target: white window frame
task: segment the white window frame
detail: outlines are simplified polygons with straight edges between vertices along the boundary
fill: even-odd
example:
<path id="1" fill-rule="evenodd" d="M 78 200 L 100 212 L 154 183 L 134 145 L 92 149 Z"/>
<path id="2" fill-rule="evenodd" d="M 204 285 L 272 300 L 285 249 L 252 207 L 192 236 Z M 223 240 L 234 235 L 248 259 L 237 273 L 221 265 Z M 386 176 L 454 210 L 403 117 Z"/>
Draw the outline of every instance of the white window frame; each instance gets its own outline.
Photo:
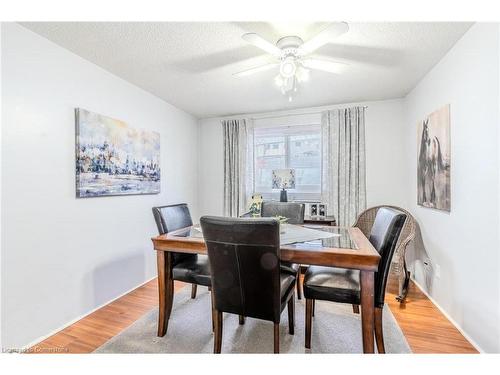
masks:
<path id="1" fill-rule="evenodd" d="M 303 133 L 309 128 L 320 134 L 320 176 L 319 191 L 314 193 L 306 192 L 299 192 L 292 190 L 288 190 L 288 200 L 292 201 L 309 203 L 312 202 L 321 202 L 321 191 L 323 171 L 322 149 L 323 145 L 323 141 L 321 137 L 321 125 L 318 123 L 312 122 L 307 124 L 293 125 L 283 125 L 261 126 L 254 128 L 254 139 L 256 139 L 258 133 L 269 131 L 270 135 L 275 134 L 278 136 L 286 136 L 285 147 L 285 158 L 286 169 L 289 164 L 290 156 L 289 152 L 290 142 L 290 136 Z M 271 192 L 267 191 L 256 191 L 256 163 L 255 163 L 257 156 L 255 151 L 257 146 L 254 140 L 253 151 L 254 156 L 253 165 L 253 191 L 254 193 L 262 194 L 264 200 L 279 200 L 280 195 L 280 191 L 276 190 Z M 280 133 L 280 127 L 282 130 Z"/>

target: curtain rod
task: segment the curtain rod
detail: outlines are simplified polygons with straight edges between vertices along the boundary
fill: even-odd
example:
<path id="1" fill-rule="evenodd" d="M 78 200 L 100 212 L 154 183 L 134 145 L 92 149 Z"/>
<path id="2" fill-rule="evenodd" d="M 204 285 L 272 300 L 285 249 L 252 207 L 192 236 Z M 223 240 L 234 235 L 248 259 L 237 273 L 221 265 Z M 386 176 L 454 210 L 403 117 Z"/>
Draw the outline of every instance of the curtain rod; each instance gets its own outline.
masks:
<path id="1" fill-rule="evenodd" d="M 326 110 L 318 111 L 301 113 L 297 113 L 278 115 L 273 115 L 258 117 L 260 116 L 255 117 L 249 116 L 248 118 L 252 119 L 253 120 L 267 119 L 278 118 L 293 116 L 307 115 L 316 114 L 320 114 L 328 109 L 324 109 Z M 359 106 L 365 109 L 369 108 L 367 106 Z M 335 109 L 337 108 L 332 108 Z"/>

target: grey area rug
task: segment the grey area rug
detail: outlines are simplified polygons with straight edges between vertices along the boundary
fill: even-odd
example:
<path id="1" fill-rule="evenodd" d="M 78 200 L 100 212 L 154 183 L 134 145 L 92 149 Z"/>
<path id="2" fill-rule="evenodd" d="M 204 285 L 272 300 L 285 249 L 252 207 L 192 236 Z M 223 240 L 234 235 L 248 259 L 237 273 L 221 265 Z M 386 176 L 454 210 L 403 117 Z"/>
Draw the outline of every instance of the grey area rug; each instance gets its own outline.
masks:
<path id="1" fill-rule="evenodd" d="M 147 313 L 132 325 L 97 349 L 94 353 L 213 353 L 213 338 L 211 321 L 210 296 L 206 288 L 198 288 L 198 294 L 195 300 L 190 298 L 190 288 L 185 287 L 174 295 L 174 304 L 167 333 L 164 337 L 157 337 L 157 322 L 158 312 L 156 308 Z M 280 353 L 362 353 L 362 342 L 360 314 L 353 314 L 351 305 L 338 304 L 316 300 L 316 310 L 312 325 L 312 349 L 304 349 L 305 333 L 305 305 L 303 300 L 296 300 L 296 322 L 294 336 L 288 334 L 288 321 L 286 308 L 283 312 L 280 327 Z M 244 325 L 238 325 L 238 315 L 224 314 L 222 353 L 273 353 L 273 323 L 249 318 L 247 318 Z M 386 353 L 411 353 L 410 347 L 390 310 L 385 306 L 383 319 Z"/>

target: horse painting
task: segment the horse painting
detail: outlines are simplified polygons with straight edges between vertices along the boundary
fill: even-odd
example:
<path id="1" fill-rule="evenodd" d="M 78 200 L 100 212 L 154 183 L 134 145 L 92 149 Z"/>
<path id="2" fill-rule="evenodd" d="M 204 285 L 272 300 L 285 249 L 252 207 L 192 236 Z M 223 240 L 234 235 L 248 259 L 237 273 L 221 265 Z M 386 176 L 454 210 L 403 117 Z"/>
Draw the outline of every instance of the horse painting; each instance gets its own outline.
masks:
<path id="1" fill-rule="evenodd" d="M 450 211 L 450 153 L 449 112 L 449 106 L 446 106 L 430 114 L 425 120 L 420 123 L 418 127 L 419 139 L 419 146 L 417 177 L 417 200 L 419 205 L 426 207 Z"/>

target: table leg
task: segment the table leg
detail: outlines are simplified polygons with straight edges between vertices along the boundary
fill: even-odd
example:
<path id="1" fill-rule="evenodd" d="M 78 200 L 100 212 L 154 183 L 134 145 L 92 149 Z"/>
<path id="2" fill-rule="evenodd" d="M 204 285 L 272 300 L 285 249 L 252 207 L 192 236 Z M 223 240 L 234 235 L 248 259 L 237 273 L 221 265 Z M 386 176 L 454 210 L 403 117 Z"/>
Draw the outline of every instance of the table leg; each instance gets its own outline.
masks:
<path id="1" fill-rule="evenodd" d="M 168 321 L 171 313 L 173 298 L 173 281 L 171 273 L 172 268 L 171 265 L 171 259 L 172 257 L 170 252 L 161 251 L 157 251 L 157 259 L 158 281 L 159 303 L 158 333 L 157 335 L 161 337 L 166 334 L 168 326 Z"/>
<path id="2" fill-rule="evenodd" d="M 362 325 L 363 347 L 363 353 L 374 353 L 374 273 L 370 271 L 361 271 L 361 311 Z"/>

